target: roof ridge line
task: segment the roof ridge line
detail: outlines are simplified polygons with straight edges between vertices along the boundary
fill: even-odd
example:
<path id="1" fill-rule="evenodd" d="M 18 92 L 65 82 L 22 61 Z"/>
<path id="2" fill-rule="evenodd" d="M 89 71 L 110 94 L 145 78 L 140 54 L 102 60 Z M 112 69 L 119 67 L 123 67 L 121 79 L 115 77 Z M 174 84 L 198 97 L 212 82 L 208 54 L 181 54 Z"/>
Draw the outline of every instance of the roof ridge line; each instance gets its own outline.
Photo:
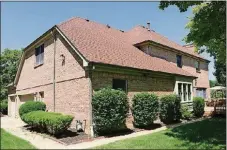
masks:
<path id="1" fill-rule="evenodd" d="M 80 18 L 78 17 L 72 17 L 68 19 L 57 24 L 57 26 L 63 25 L 64 24 L 76 18 Z"/>

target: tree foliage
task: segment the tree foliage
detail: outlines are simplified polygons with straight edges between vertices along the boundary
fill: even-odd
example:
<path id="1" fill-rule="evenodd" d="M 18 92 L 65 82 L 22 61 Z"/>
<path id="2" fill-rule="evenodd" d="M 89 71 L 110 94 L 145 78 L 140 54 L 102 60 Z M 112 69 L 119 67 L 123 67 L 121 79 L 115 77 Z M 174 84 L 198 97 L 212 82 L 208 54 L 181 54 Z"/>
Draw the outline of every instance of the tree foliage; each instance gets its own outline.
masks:
<path id="1" fill-rule="evenodd" d="M 214 55 L 216 72 L 214 74 L 217 78 L 218 82 L 225 85 L 226 81 L 225 80 L 226 69 L 225 65 L 226 61 L 226 1 L 214 1 L 210 2 L 194 1 L 187 1 L 183 2 L 175 1 L 161 1 L 159 8 L 164 9 L 171 5 L 175 5 L 179 8 L 180 12 L 185 12 L 190 6 L 194 6 L 193 9 L 193 14 L 190 20 L 186 26 L 187 29 L 189 29 L 189 33 L 185 38 L 186 43 L 193 43 L 196 47 L 199 53 L 206 51 L 208 53 L 213 57 Z"/>
<path id="2" fill-rule="evenodd" d="M 220 84 L 216 81 L 218 80 L 209 80 L 210 85 L 209 83 L 210 87 L 219 86 Z"/>
<path id="3" fill-rule="evenodd" d="M 1 66 L 0 73 L 1 76 L 0 79 L 1 88 L 0 93 L 0 100 L 5 99 L 6 99 L 8 94 L 7 85 L 13 82 L 16 74 L 18 65 L 22 52 L 22 50 L 18 50 L 6 49 L 1 53 L 0 66 Z"/>
<path id="4" fill-rule="evenodd" d="M 216 60 L 215 63 L 215 69 L 216 69 L 214 73 L 214 74 L 216 77 L 218 84 L 220 84 L 224 86 L 226 86 L 226 63 L 221 63 L 220 61 Z"/>

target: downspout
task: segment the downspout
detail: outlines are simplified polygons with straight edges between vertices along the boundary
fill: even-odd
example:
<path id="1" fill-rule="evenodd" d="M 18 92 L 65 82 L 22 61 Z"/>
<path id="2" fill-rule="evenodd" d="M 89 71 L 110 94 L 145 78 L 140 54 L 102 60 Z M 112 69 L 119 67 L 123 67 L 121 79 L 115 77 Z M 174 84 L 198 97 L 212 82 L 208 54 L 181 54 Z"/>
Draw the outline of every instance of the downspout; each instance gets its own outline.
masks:
<path id="1" fill-rule="evenodd" d="M 56 68 L 55 70 L 56 66 L 55 64 L 56 62 L 55 58 L 56 56 L 56 36 L 53 31 L 52 29 L 51 33 L 53 37 L 54 41 L 54 53 L 53 58 L 54 62 L 53 67 L 53 103 L 54 113 L 55 111 L 55 94 L 56 84 L 55 86 L 56 82 L 55 80 Z"/>
<path id="2" fill-rule="evenodd" d="M 88 73 L 89 87 L 89 111 L 90 109 L 89 113 L 90 123 L 89 121 L 90 127 L 90 132 L 92 139 L 94 136 L 93 121 L 93 117 L 92 106 L 92 94 L 93 96 L 92 92 L 93 94 L 92 83 L 92 69 L 91 71 L 92 68 L 88 66 L 87 69 Z"/>

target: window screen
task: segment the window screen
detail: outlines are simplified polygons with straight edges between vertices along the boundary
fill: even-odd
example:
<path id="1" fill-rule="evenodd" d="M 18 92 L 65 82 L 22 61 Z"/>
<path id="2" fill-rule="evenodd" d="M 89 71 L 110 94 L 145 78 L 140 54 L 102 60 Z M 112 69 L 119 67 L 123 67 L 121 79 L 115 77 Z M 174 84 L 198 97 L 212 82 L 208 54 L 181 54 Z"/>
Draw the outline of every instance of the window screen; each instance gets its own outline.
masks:
<path id="1" fill-rule="evenodd" d="M 113 83 L 112 88 L 115 89 L 120 89 L 126 92 L 126 80 L 118 79 L 113 79 Z"/>

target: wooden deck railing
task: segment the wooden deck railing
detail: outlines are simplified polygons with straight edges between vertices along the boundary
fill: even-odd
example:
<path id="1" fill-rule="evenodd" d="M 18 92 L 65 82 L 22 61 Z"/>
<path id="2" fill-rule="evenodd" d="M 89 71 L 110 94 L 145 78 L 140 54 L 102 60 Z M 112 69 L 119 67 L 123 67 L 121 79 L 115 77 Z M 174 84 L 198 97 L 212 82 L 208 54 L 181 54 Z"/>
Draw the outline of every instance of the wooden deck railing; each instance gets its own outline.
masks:
<path id="1" fill-rule="evenodd" d="M 224 100 L 217 100 L 219 101 L 215 101 L 214 104 L 214 114 L 222 114 L 226 115 L 226 101 Z"/>

